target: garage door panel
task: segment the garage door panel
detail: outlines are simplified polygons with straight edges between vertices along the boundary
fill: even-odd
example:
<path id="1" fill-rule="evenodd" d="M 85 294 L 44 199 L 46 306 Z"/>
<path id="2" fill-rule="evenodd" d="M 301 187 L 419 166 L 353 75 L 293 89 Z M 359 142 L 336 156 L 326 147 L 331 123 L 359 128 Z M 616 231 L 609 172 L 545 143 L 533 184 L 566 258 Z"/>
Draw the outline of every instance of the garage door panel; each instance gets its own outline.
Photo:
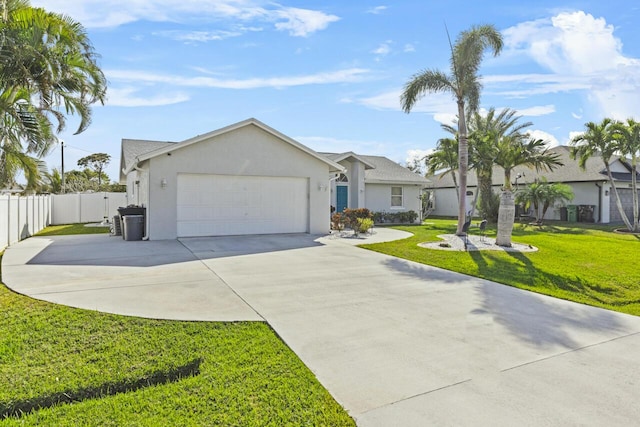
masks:
<path id="1" fill-rule="evenodd" d="M 309 215 L 308 202 L 308 182 L 307 178 L 237 176 L 215 175 L 179 174 L 177 187 L 178 193 L 177 231 L 179 237 L 219 235 L 307 232 Z"/>

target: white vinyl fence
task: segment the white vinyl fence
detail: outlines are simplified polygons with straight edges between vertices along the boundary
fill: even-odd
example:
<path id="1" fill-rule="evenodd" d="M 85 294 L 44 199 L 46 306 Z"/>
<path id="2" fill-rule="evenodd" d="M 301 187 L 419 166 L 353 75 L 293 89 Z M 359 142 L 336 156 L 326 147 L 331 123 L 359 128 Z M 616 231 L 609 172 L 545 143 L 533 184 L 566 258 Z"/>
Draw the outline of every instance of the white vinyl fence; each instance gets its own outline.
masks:
<path id="1" fill-rule="evenodd" d="M 0 251 L 10 245 L 33 235 L 49 225 L 80 223 L 101 222 L 107 218 L 110 222 L 117 213 L 117 208 L 127 206 L 126 193 L 102 192 L 104 193 L 91 193 L 56 195 L 38 195 L 20 196 L 4 194 L 0 196 Z"/>
<path id="2" fill-rule="evenodd" d="M 31 236 L 50 224 L 51 214 L 51 195 L 40 195 L 18 196 L 5 194 L 0 196 L 0 251 L 12 244 Z"/>
<path id="3" fill-rule="evenodd" d="M 99 193 L 85 193 L 56 195 L 52 195 L 51 210 L 51 224 L 55 225 L 77 223 L 101 222 L 107 218 L 110 222 L 113 217 L 118 214 L 117 208 L 127 206 L 127 200 L 126 193 L 101 192 Z"/>

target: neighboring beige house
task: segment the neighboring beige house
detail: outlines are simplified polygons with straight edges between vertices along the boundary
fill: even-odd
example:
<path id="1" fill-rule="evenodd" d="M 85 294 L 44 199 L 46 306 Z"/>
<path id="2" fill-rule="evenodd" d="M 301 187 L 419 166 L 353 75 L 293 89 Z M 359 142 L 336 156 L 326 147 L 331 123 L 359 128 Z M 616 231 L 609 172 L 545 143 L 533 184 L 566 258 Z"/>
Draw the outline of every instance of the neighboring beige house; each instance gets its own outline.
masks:
<path id="1" fill-rule="evenodd" d="M 515 190 L 544 177 L 551 183 L 563 183 L 572 187 L 575 198 L 567 204 L 587 206 L 587 210 L 592 210 L 594 222 L 604 223 L 621 222 L 620 214 L 616 206 L 616 200 L 601 157 L 597 155 L 588 159 L 585 169 L 580 168 L 577 160 L 571 159 L 569 146 L 558 146 L 549 150 L 559 155 L 561 160 L 564 165 L 551 171 L 538 171 L 525 167 L 517 167 L 511 172 L 512 184 Z M 431 179 L 435 195 L 435 208 L 432 214 L 444 216 L 457 216 L 458 203 L 454 184 L 450 173 L 436 175 Z M 614 157 L 611 161 L 611 170 L 627 214 L 631 216 L 631 209 L 632 191 L 630 187 L 631 178 L 630 167 L 624 158 Z M 504 171 L 499 167 L 494 167 L 493 174 L 494 192 L 499 192 L 504 183 Z M 468 177 L 468 200 L 472 199 L 477 189 L 477 179 L 474 171 L 470 169 Z M 561 220 L 561 205 L 548 210 L 544 219 Z"/>
<path id="2" fill-rule="evenodd" d="M 177 143 L 126 139 L 122 140 L 120 183 L 127 185 L 127 204 L 146 207 L 146 237 L 154 240 L 201 236 L 290 233 L 327 234 L 330 224 L 330 206 L 336 206 L 339 196 L 341 203 L 346 191 L 345 208 L 366 207 L 373 211 L 420 210 L 419 195 L 427 180 L 384 157 L 357 155 L 351 152 L 340 155 L 326 155 L 317 152 L 253 118 Z"/>

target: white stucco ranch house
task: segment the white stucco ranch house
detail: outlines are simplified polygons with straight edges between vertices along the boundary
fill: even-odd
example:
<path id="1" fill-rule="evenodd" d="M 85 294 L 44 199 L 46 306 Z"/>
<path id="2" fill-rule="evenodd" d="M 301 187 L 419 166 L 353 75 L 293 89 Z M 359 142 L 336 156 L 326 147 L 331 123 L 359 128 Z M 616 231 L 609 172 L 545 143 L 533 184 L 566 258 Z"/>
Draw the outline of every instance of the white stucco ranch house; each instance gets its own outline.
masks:
<path id="1" fill-rule="evenodd" d="M 622 221 L 621 217 L 616 205 L 615 196 L 602 159 L 599 155 L 595 155 L 588 159 L 584 169 L 580 168 L 577 160 L 571 158 L 569 146 L 556 146 L 549 151 L 558 154 L 563 165 L 551 171 L 539 171 L 526 167 L 517 167 L 511 172 L 512 185 L 515 190 L 544 177 L 551 183 L 563 183 L 568 185 L 573 189 L 574 199 L 566 204 L 582 207 L 587 217 L 589 222 L 605 223 L 616 223 Z M 443 173 L 431 178 L 435 196 L 435 208 L 432 214 L 443 216 L 457 216 L 458 204 L 455 187 L 450 173 Z M 626 159 L 619 157 L 613 157 L 610 162 L 613 178 L 618 189 L 622 203 L 628 216 L 632 218 L 631 167 Z M 493 184 L 495 193 L 499 193 L 500 189 L 504 184 L 504 171 L 498 167 L 493 167 Z M 477 179 L 474 171 L 470 169 L 468 177 L 468 200 L 472 199 L 477 189 Z M 561 205 L 548 209 L 545 219 L 550 220 L 561 220 Z"/>
<path id="2" fill-rule="evenodd" d="M 429 181 L 384 157 L 358 155 L 354 153 L 330 154 L 317 152 L 255 119 L 251 118 L 229 126 L 179 142 L 122 139 L 120 170 L 120 182 L 127 185 L 127 204 L 146 207 L 145 238 L 156 240 L 185 237 L 258 234 L 295 233 L 326 234 L 330 226 L 330 207 L 349 208 L 365 207 L 373 211 L 420 211 L 419 194 Z"/>

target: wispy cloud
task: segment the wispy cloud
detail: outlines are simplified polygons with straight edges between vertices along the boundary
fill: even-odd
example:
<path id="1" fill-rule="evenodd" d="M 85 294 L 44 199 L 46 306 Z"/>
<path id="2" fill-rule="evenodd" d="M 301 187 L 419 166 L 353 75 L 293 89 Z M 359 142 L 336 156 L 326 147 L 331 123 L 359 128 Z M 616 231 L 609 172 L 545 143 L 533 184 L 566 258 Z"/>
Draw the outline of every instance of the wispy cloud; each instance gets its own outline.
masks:
<path id="1" fill-rule="evenodd" d="M 387 40 L 379 45 L 377 48 L 372 51 L 372 53 L 379 56 L 383 56 L 388 55 L 391 51 L 391 46 L 392 42 L 391 40 Z"/>
<path id="2" fill-rule="evenodd" d="M 543 106 L 536 106 L 518 110 L 518 114 L 525 116 L 541 116 L 550 114 L 555 113 L 556 109 L 554 105 L 547 105 Z"/>
<path id="3" fill-rule="evenodd" d="M 415 52 L 415 46 L 412 44 L 405 44 L 403 51 L 406 53 Z"/>
<path id="4" fill-rule="evenodd" d="M 186 43 L 194 43 L 198 42 L 203 43 L 203 42 L 224 40 L 228 38 L 241 36 L 244 32 L 236 31 L 181 31 L 174 30 L 170 31 L 163 31 L 151 33 L 153 34 L 151 35 L 169 38 L 178 41 L 182 41 Z"/>
<path id="5" fill-rule="evenodd" d="M 205 2 L 198 0 L 85 0 L 81 2 L 74 0 L 32 0 L 32 5 L 67 14 L 82 22 L 86 27 L 101 28 L 115 27 L 141 20 L 160 22 L 177 22 L 181 23 L 196 22 L 217 22 L 226 20 L 234 22 L 272 23 L 276 30 L 285 31 L 294 36 L 305 37 L 317 31 L 323 30 L 331 23 L 341 19 L 337 16 L 317 10 L 287 7 L 265 0 L 220 0 Z"/>
<path id="6" fill-rule="evenodd" d="M 367 13 L 372 14 L 380 14 L 386 10 L 388 9 L 388 7 L 383 5 L 380 5 L 367 10 L 366 14 Z"/>
<path id="7" fill-rule="evenodd" d="M 136 93 L 138 89 L 130 88 L 110 88 L 108 92 L 108 99 L 105 105 L 120 107 L 140 107 L 161 106 L 175 104 L 188 101 L 190 98 L 187 94 L 180 92 L 169 94 L 155 95 L 148 97 L 142 96 Z"/>
<path id="8" fill-rule="evenodd" d="M 190 77 L 131 70 L 109 70 L 105 72 L 108 78 L 113 81 L 164 84 L 186 87 L 201 87 L 235 89 L 251 89 L 268 87 L 279 88 L 308 85 L 332 84 L 350 82 L 359 82 L 364 80 L 370 70 L 359 68 L 350 68 L 341 70 L 305 75 L 263 78 L 263 77 L 244 79 L 227 79 L 205 76 Z"/>

